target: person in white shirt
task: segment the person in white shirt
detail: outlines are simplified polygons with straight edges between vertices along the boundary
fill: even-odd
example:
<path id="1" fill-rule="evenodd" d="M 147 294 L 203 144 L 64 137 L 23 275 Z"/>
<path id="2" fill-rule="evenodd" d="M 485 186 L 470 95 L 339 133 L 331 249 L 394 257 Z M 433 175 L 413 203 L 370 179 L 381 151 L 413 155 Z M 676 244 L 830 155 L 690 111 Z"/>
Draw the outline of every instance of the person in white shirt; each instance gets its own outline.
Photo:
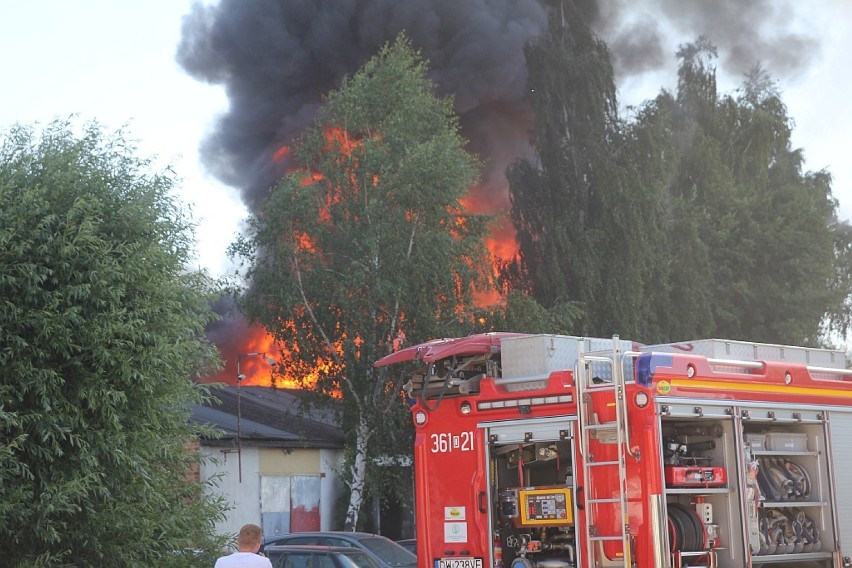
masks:
<path id="1" fill-rule="evenodd" d="M 215 564 L 215 568 L 272 568 L 272 564 L 268 558 L 258 554 L 262 540 L 262 530 L 260 526 L 250 523 L 241 527 L 237 540 L 238 551 L 228 555 L 220 557 Z"/>

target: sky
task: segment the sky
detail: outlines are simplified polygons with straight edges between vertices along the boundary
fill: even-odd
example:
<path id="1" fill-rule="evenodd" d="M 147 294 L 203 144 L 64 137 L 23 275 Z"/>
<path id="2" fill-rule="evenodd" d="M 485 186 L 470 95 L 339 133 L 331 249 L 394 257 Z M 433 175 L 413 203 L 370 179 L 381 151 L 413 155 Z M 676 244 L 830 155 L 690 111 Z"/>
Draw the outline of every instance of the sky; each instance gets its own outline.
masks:
<path id="1" fill-rule="evenodd" d="M 30 0 L 23 2 L 0 0 L 0 68 L 3 80 L 0 90 L 0 131 L 6 132 L 12 124 L 43 126 L 55 118 L 72 118 L 81 124 L 95 119 L 111 132 L 122 128 L 137 143 L 139 156 L 154 158 L 158 168 L 171 167 L 181 179 L 179 199 L 193 208 L 198 245 L 197 268 L 205 268 L 215 276 L 223 275 L 229 267 L 224 250 L 233 240 L 246 213 L 237 191 L 216 181 L 204 171 L 200 163 L 198 146 L 215 117 L 226 109 L 227 100 L 221 88 L 205 84 L 188 76 L 174 60 L 183 16 L 191 10 L 191 0 L 149 0 L 142 2 L 103 0 Z"/>
<path id="2" fill-rule="evenodd" d="M 140 156 L 154 157 L 158 166 L 171 166 L 181 179 L 179 199 L 191 207 L 197 224 L 198 266 L 219 277 L 231 269 L 224 251 L 235 238 L 247 213 L 237 189 L 224 186 L 202 168 L 198 147 L 228 103 L 222 88 L 192 79 L 175 61 L 183 17 L 190 12 L 193 0 L 148 0 L 144 2 L 124 2 L 112 0 L 30 0 L 26 2 L 0 0 L 0 68 L 4 82 L 0 91 L 0 133 L 14 124 L 45 125 L 55 118 L 72 118 L 81 123 L 95 119 L 109 130 L 122 129 L 137 142 Z M 852 108 L 847 99 L 852 93 L 852 3 L 845 0 L 818 0 L 796 3 L 801 12 L 789 15 L 820 40 L 805 69 L 778 84 L 795 124 L 793 145 L 804 149 L 807 170 L 828 169 L 834 176 L 833 190 L 842 220 L 852 218 L 852 163 L 847 135 L 852 131 Z M 669 48 L 670 69 L 663 73 L 649 74 L 618 85 L 622 102 L 635 103 L 655 95 L 662 86 L 673 89 L 676 42 Z M 721 91 L 731 90 L 740 77 L 719 80 Z"/>

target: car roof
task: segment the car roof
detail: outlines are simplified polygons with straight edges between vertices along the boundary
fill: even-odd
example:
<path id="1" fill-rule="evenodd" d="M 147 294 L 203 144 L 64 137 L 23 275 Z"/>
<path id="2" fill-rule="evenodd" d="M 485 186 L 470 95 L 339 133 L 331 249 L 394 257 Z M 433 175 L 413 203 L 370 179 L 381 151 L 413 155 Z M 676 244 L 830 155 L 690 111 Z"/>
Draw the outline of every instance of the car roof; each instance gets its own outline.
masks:
<path id="1" fill-rule="evenodd" d="M 366 554 L 366 552 L 359 548 L 317 545 L 283 545 L 270 545 L 266 547 L 266 551 L 271 552 L 286 552 L 291 551 L 314 552 L 334 552 L 345 553 Z"/>
<path id="2" fill-rule="evenodd" d="M 293 536 L 337 536 L 357 538 L 379 537 L 386 538 L 381 535 L 364 532 L 342 531 L 305 531 L 301 532 L 295 532 L 284 535 L 279 535 L 274 538 L 281 538 Z"/>
<path id="3" fill-rule="evenodd" d="M 277 536 L 267 540 L 263 547 L 264 552 L 268 551 L 272 553 L 278 551 L 272 546 L 299 546 L 299 542 L 304 539 L 311 543 L 321 542 L 325 539 L 337 539 L 341 541 L 351 543 L 351 547 L 362 549 L 369 556 L 382 566 L 414 567 L 416 560 L 416 555 L 390 539 L 384 536 L 371 533 L 343 531 L 308 531 Z M 388 551 L 393 558 L 388 558 L 385 553 L 374 549 L 368 542 L 387 543 Z M 394 559 L 398 554 L 390 551 L 396 546 L 404 556 Z M 306 541 L 303 546 L 309 546 Z M 405 561 L 410 557 L 410 563 Z"/>
<path id="4" fill-rule="evenodd" d="M 304 532 L 298 532 L 265 537 L 264 542 L 269 544 L 285 540 L 289 540 L 293 538 L 308 537 L 331 537 L 358 541 L 368 539 L 384 539 L 391 540 L 384 536 L 371 533 L 361 532 L 339 531 L 308 531 Z"/>

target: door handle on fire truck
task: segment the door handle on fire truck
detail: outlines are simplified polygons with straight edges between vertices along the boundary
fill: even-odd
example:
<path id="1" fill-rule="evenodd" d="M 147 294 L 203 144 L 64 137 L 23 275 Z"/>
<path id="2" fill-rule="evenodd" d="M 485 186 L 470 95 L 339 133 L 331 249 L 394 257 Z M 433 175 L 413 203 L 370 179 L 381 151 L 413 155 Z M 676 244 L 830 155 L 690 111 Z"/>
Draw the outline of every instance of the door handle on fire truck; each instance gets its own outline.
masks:
<path id="1" fill-rule="evenodd" d="M 487 511 L 486 507 L 485 506 L 485 501 L 486 493 L 485 491 L 481 491 L 478 496 L 478 506 L 480 513 L 486 513 Z"/>
<path id="2" fill-rule="evenodd" d="M 584 510 L 584 502 L 582 498 L 583 491 L 583 487 L 580 486 L 575 488 L 575 503 L 578 510 Z"/>

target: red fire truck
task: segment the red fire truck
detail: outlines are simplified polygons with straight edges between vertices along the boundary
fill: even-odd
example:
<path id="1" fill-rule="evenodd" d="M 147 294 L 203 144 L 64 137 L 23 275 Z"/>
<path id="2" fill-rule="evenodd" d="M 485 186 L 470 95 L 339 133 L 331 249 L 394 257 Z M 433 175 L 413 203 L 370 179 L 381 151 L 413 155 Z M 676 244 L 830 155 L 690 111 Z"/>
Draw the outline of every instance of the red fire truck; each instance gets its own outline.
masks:
<path id="1" fill-rule="evenodd" d="M 415 492 L 419 566 L 432 568 L 717 567 L 852 567 L 852 374 L 841 351 L 719 340 L 703 340 L 647 347 L 619 339 L 587 339 L 566 336 L 493 333 L 430 342 L 401 350 L 375 363 L 380 366 L 409 361 L 417 367 L 406 384 L 415 428 Z"/>

